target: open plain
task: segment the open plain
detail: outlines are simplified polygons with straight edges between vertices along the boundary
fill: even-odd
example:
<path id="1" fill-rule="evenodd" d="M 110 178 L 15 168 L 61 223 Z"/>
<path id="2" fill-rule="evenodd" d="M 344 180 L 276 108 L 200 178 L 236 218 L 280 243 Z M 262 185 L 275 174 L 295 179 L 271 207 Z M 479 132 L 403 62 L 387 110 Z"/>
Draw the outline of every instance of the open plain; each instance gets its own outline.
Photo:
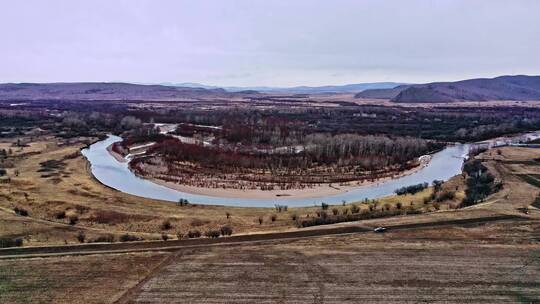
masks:
<path id="1" fill-rule="evenodd" d="M 59 246 L 51 251 L 46 247 L 26 247 L 0 250 L 0 300 L 11 303 L 42 302 L 69 303 L 77 302 L 94 303 L 319 303 L 437 303 L 458 302 L 480 303 L 509 302 L 532 303 L 540 301 L 540 212 L 532 204 L 539 189 L 518 177 L 523 174 L 535 174 L 538 168 L 535 160 L 540 154 L 538 149 L 506 147 L 496 151 L 488 151 L 478 156 L 504 183 L 503 189 L 484 202 L 467 208 L 360 221 L 300 229 L 291 227 L 279 234 L 241 235 L 215 240 L 210 239 Z M 57 233 L 63 237 L 77 229 L 101 233 L 101 228 L 83 225 L 60 226 Z M 53 223 L 27 218 L 24 227 L 52 227 Z M 371 228 L 386 225 L 387 233 L 372 233 Z M 213 210 L 226 207 L 198 207 L 192 207 Z M 521 212 L 524 207 L 528 208 L 528 214 Z M 276 231 L 287 227 L 274 226 Z"/>

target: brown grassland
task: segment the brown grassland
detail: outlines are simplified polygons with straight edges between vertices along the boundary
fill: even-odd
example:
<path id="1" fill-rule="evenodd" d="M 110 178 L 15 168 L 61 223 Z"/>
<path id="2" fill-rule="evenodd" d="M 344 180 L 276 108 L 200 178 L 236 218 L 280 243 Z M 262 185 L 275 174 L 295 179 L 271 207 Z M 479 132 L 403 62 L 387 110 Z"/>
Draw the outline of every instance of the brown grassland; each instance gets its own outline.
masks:
<path id="1" fill-rule="evenodd" d="M 512 302 L 531 303 L 540 302 L 540 210 L 531 205 L 540 191 L 538 187 L 519 176 L 540 174 L 540 167 L 535 160 L 540 157 L 540 149 L 505 147 L 499 151 L 491 150 L 478 156 L 495 176 L 503 182 L 503 189 L 479 204 L 461 209 L 453 209 L 463 196 L 464 178 L 457 176 L 443 186 L 448 189 L 457 189 L 455 200 L 436 205 L 422 202 L 431 192 L 430 188 L 413 196 L 384 198 L 379 201 L 395 209 L 397 202 L 433 212 L 329 225 L 324 227 L 355 225 L 373 227 L 412 223 L 424 223 L 463 218 L 483 218 L 496 215 L 517 215 L 522 219 L 489 223 L 405 229 L 378 234 L 369 232 L 295 239 L 180 248 L 173 251 L 168 251 L 51 255 L 41 257 L 0 259 L 0 302 L 5 303 L 352 303 L 449 303 L 493 303 Z M 70 146 L 56 146 L 56 138 L 41 138 L 28 148 L 15 152 L 12 165 L 20 171 L 18 178 L 13 176 L 13 168 L 9 169 L 11 183 L 0 184 L 0 236 L 24 236 L 26 245 L 40 245 L 76 243 L 78 231 L 84 231 L 88 239 L 110 233 L 118 236 L 127 232 L 149 239 L 158 239 L 163 232 L 173 235 L 193 229 L 204 230 L 228 224 L 234 228 L 235 234 L 298 230 L 291 219 L 293 213 L 303 217 L 316 212 L 320 207 L 296 208 L 280 213 L 268 208 L 235 208 L 216 206 L 193 205 L 181 207 L 171 203 L 133 197 L 102 186 L 89 175 L 84 157 L 64 158 L 82 148 L 82 143 Z M 48 177 L 42 177 L 39 162 L 63 159 L 64 163 Z M 31 216 L 18 216 L 12 210 L 17 206 L 27 209 Z M 172 228 L 164 231 L 161 226 L 165 218 L 170 220 Z M 78 222 L 69 226 L 68 218 L 77 216 Z M 61 211 L 67 216 L 61 220 L 55 216 Z M 270 220 L 271 214 L 278 215 L 275 223 Z M 340 210 L 351 206 L 329 206 Z M 259 224 L 258 217 L 264 217 L 264 224 Z M 357 203 L 360 208 L 369 208 L 364 204 Z"/>
<path id="2" fill-rule="evenodd" d="M 81 143 L 59 146 L 56 137 L 37 138 L 27 147 L 14 149 L 13 156 L 9 158 L 13 168 L 7 170 L 12 180 L 8 183 L 0 183 L 0 236 L 24 237 L 26 245 L 78 243 L 76 235 L 83 230 L 89 240 L 108 234 L 118 236 L 128 233 L 148 239 L 160 239 L 163 232 L 174 238 L 180 233 L 185 235 L 189 230 L 198 230 L 202 232 L 228 225 L 234 229 L 234 234 L 243 233 L 255 233 L 296 229 L 296 225 L 293 215 L 303 218 L 315 216 L 320 207 L 290 208 L 286 211 L 278 212 L 272 208 L 248 208 L 201 205 L 194 202 L 187 206 L 178 206 L 174 203 L 142 198 L 122 193 L 106 187 L 90 176 L 87 160 L 77 152 L 85 145 Z M 428 189 L 414 195 L 394 196 L 380 199 L 375 209 L 394 208 L 399 201 L 403 207 L 435 211 L 433 204 L 424 205 L 423 201 L 432 191 Z M 43 167 L 39 164 L 50 160 L 62 162 L 61 166 L 51 171 L 41 172 Z M 443 210 L 458 202 L 464 194 L 462 185 L 454 201 L 436 207 Z M 327 211 L 330 215 L 336 208 L 341 215 L 344 209 L 350 209 L 352 202 L 344 206 L 331 206 Z M 17 216 L 13 210 L 16 206 L 29 211 L 29 217 Z M 462 184 L 462 179 L 458 177 L 444 187 L 455 188 L 454 184 Z M 369 208 L 367 204 L 355 203 L 362 211 Z M 170 222 L 171 229 L 163 229 L 164 220 Z M 70 218 L 77 218 L 76 225 L 69 225 Z M 13 174 L 15 168 L 19 171 L 18 177 Z M 11 143 L 2 143 L 7 148 Z M 259 218 L 263 218 L 263 223 L 259 224 Z"/>

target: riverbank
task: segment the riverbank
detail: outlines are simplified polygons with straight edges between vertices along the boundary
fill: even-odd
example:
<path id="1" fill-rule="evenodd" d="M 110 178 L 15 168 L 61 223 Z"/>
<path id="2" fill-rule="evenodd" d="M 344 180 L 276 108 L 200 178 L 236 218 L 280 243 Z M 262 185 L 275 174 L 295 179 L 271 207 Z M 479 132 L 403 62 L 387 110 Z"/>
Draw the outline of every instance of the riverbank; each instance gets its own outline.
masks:
<path id="1" fill-rule="evenodd" d="M 378 178 L 374 181 L 364 180 L 351 181 L 344 183 L 330 183 L 314 184 L 312 187 L 299 189 L 276 189 L 272 190 L 250 189 L 218 188 L 192 186 L 171 182 L 156 178 L 150 178 L 131 172 L 135 175 L 140 178 L 176 191 L 196 195 L 202 195 L 220 198 L 224 198 L 259 199 L 257 200 L 286 198 L 293 199 L 301 199 L 314 198 L 344 194 L 348 192 L 378 185 L 392 180 L 397 178 L 401 178 L 415 173 L 427 166 L 431 160 L 431 155 L 424 155 L 418 158 L 419 163 L 416 167 L 403 171 L 395 172 L 389 176 Z M 113 143 L 105 150 L 117 161 L 121 163 L 129 162 L 126 158 L 112 150 Z"/>
<path id="2" fill-rule="evenodd" d="M 7 199 L 0 201 L 0 212 L 3 216 L 0 226 L 0 231 L 7 236 L 27 235 L 24 240 L 24 246 L 51 244 L 79 243 L 78 236 L 81 232 L 89 243 L 101 237 L 119 239 L 127 234 L 148 240 L 158 240 L 165 234 L 172 240 L 195 230 L 203 233 L 226 226 L 233 227 L 233 235 L 296 230 L 297 220 L 315 216 L 320 209 L 321 200 L 316 199 L 318 207 L 311 203 L 290 204 L 279 200 L 267 200 L 259 204 L 241 199 L 232 199 L 226 202 L 222 199 L 199 200 L 135 177 L 127 168 L 127 164 L 116 161 L 106 148 L 119 137 L 111 137 L 103 141 L 99 141 L 87 148 L 85 144 L 57 146 L 55 138 L 38 138 L 22 151 L 14 151 L 19 155 L 31 151 L 38 152 L 24 157 L 13 156 L 14 166 L 25 173 L 10 178 L 9 183 L 0 183 L 0 196 Z M 41 164 L 51 160 L 61 161 L 59 171 L 65 172 L 57 178 L 43 176 Z M 399 197 L 399 201 L 414 202 L 414 208 L 426 208 L 423 199 L 431 194 L 429 189 L 414 195 Z M 342 206 L 340 199 L 328 212 L 351 213 L 352 204 Z M 379 210 L 384 204 L 397 205 L 397 197 L 380 198 Z M 19 216 L 12 211 L 14 207 L 28 211 L 29 216 Z M 288 205 L 288 210 L 279 212 L 274 208 L 274 203 Z M 187 198 L 191 204 L 183 206 L 176 205 L 178 198 Z M 369 212 L 368 204 L 356 204 L 361 212 Z M 100 156 L 106 163 L 95 162 L 96 156 Z M 75 152 L 82 148 L 82 154 L 93 162 Z M 158 200 L 160 195 L 171 202 Z M 133 188 L 122 188 L 130 184 Z"/>
<path id="3" fill-rule="evenodd" d="M 314 198 L 344 194 L 356 190 L 381 184 L 397 178 L 408 176 L 417 172 L 428 165 L 429 161 L 422 161 L 419 165 L 411 169 L 399 172 L 391 176 L 380 178 L 374 181 L 362 180 L 364 181 L 354 181 L 348 182 L 342 185 L 335 183 L 328 183 L 315 185 L 311 188 L 282 190 L 280 189 L 271 190 L 251 189 L 244 190 L 240 189 L 222 188 L 212 188 L 191 186 L 175 183 L 153 178 L 147 180 L 174 190 L 195 195 L 205 195 L 214 197 L 227 198 L 258 199 L 278 199 L 282 198 L 297 199 L 301 199 Z"/>
<path id="4" fill-rule="evenodd" d="M 113 150 L 112 148 L 114 144 L 114 143 L 110 145 L 106 147 L 106 149 L 111 156 L 114 157 L 115 160 L 121 163 L 126 163 L 127 161 L 123 156 Z"/>
<path id="5" fill-rule="evenodd" d="M 222 189 L 218 192 L 211 191 L 212 189 L 185 188 L 178 190 L 177 185 L 170 185 L 166 186 L 140 177 L 131 172 L 126 164 L 118 161 L 105 149 L 114 142 L 122 140 L 117 136 L 111 135 L 106 139 L 96 143 L 89 148 L 81 151 L 92 165 L 92 174 L 103 184 L 125 193 L 137 196 L 168 201 L 176 202 L 180 199 L 185 199 L 198 204 L 235 206 L 240 207 L 272 207 L 276 204 L 288 205 L 290 207 L 299 207 L 319 205 L 323 202 L 330 204 L 340 204 L 344 201 L 349 202 L 356 202 L 368 199 L 377 199 L 387 196 L 393 195 L 395 190 L 402 187 L 425 182 L 430 183 L 436 179 L 445 181 L 460 173 L 464 158 L 468 150 L 468 145 L 450 145 L 431 156 L 431 160 L 426 164 L 387 179 L 380 179 L 376 182 L 333 188 L 335 184 L 324 189 L 320 188 L 310 189 L 304 193 L 291 193 L 287 191 L 278 191 L 269 194 L 264 191 L 256 190 L 258 194 L 242 191 L 235 193 Z"/>
<path id="6" fill-rule="evenodd" d="M 199 195 L 190 196 L 135 177 L 127 168 L 126 163 L 118 163 L 105 148 L 120 138 L 112 136 L 104 141 L 98 141 L 82 152 L 87 157 L 65 158 L 85 146 L 81 145 L 57 146 L 53 138 L 43 139 L 32 143 L 28 149 L 37 149 L 35 155 L 14 158 L 15 166 L 25 173 L 17 177 L 13 176 L 9 184 L 0 184 L 0 196 L 7 198 L 0 206 L 0 213 L 4 214 L 4 222 L 0 224 L 0 230 L 7 235 L 31 235 L 25 241 L 25 245 L 77 243 L 77 234 L 82 230 L 89 241 L 105 235 L 113 235 L 116 239 L 127 233 L 150 240 L 160 238 L 163 233 L 174 239 L 178 233 L 184 234 L 191 230 L 206 231 L 228 225 L 234 228 L 234 234 L 255 233 L 296 229 L 294 218 L 303 219 L 317 216 L 322 201 L 332 205 L 326 213 L 350 214 L 353 208 L 352 203 L 367 195 L 378 200 L 376 210 L 401 208 L 405 210 L 412 209 L 427 212 L 447 210 L 447 205 L 457 205 L 463 196 L 463 177 L 457 176 L 444 185 L 448 190 L 457 189 L 455 201 L 438 204 L 425 203 L 425 199 L 431 195 L 432 189 L 427 189 L 414 195 L 388 196 L 399 186 L 392 181 L 370 188 L 366 186 L 358 192 L 350 191 L 346 193 L 347 204 L 342 207 L 342 197 L 332 200 L 333 196 L 311 199 L 295 199 L 284 198 L 260 200 L 238 198 L 228 199 Z M 432 175 L 428 174 L 431 167 L 460 161 L 454 156 L 461 155 L 466 149 L 462 146 L 453 146 L 434 155 L 431 164 L 420 170 L 422 179 L 432 180 Z M 62 160 L 65 164 L 61 170 L 65 172 L 58 181 L 42 176 L 40 164 L 48 160 Z M 518 179 L 505 189 L 512 189 L 510 202 L 517 204 L 531 201 L 536 192 L 517 187 Z M 502 155 L 509 160 L 527 161 L 538 157 L 537 150 L 525 150 L 532 154 L 514 156 L 511 152 L 519 148 L 503 148 Z M 16 216 L 12 210 L 14 206 L 29 211 L 29 217 Z M 356 204 L 362 214 L 370 211 L 370 204 Z M 174 204 L 180 198 L 187 198 L 190 203 L 187 207 Z M 290 208 L 284 212 L 279 212 L 273 208 L 275 204 L 286 205 Z M 496 208 L 507 208 L 506 199 L 501 199 Z M 438 171 L 456 175 L 445 166 Z M 408 179 L 402 183 L 408 186 L 418 179 Z M 76 225 L 69 225 L 70 218 L 78 220 Z M 164 222 L 170 223 L 171 229 L 163 229 Z M 93 164 L 89 175 L 88 164 L 91 159 Z M 416 172 L 405 178 L 411 178 L 420 172 Z M 505 193 L 501 192 L 497 197 L 504 198 Z M 58 218 L 56 214 L 63 214 L 66 218 Z M 391 220 L 413 217 L 408 215 Z M 159 197 L 172 202 L 162 201 Z"/>

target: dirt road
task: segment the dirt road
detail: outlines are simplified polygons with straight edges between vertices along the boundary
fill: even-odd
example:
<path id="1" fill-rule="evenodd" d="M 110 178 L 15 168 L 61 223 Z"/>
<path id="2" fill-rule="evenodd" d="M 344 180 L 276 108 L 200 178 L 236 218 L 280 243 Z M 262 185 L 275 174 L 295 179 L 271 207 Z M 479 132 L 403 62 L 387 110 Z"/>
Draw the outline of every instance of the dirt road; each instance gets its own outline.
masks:
<path id="1" fill-rule="evenodd" d="M 102 253 L 118 253 L 152 251 L 173 251 L 184 248 L 191 248 L 222 245 L 233 245 L 280 240 L 290 240 L 324 236 L 371 232 L 374 227 L 356 225 L 334 227 L 330 226 L 313 229 L 308 229 L 286 232 L 240 235 L 215 239 L 205 238 L 184 240 L 162 241 L 135 242 L 127 243 L 102 243 L 60 246 L 28 247 L 0 249 L 0 259 L 4 259 L 51 256 L 60 255 L 78 255 Z M 389 232 L 408 229 L 425 228 L 431 228 L 445 226 L 470 226 L 479 225 L 492 222 L 525 220 L 528 218 L 512 215 L 500 215 L 487 217 L 473 218 L 406 224 L 387 226 Z"/>

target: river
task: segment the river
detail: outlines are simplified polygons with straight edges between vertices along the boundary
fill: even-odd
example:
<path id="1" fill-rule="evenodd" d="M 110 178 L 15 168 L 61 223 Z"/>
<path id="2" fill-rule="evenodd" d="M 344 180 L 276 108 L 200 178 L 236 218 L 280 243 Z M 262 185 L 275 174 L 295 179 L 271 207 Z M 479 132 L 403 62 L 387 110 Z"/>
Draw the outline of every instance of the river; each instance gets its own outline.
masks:
<path id="1" fill-rule="evenodd" d="M 251 207 L 272 207 L 276 204 L 286 205 L 294 207 L 319 205 L 323 202 L 331 204 L 338 204 L 344 201 L 349 202 L 360 201 L 366 198 L 372 199 L 390 195 L 398 188 L 405 186 L 426 182 L 430 183 L 434 180 L 447 180 L 453 176 L 461 173 L 462 165 L 469 148 L 468 144 L 461 144 L 449 146 L 433 155 L 430 162 L 426 166 L 411 174 L 376 184 L 356 188 L 347 192 L 333 195 L 309 198 L 296 198 L 278 197 L 269 199 L 232 198 L 216 197 L 186 193 L 165 187 L 139 177 L 129 170 L 127 162 L 119 162 L 107 151 L 107 147 L 115 142 L 123 140 L 119 137 L 114 135 L 110 135 L 105 139 L 95 143 L 81 151 L 91 165 L 91 171 L 95 178 L 105 185 L 122 192 L 137 196 L 168 201 L 176 202 L 181 198 L 188 199 L 191 203 Z"/>

